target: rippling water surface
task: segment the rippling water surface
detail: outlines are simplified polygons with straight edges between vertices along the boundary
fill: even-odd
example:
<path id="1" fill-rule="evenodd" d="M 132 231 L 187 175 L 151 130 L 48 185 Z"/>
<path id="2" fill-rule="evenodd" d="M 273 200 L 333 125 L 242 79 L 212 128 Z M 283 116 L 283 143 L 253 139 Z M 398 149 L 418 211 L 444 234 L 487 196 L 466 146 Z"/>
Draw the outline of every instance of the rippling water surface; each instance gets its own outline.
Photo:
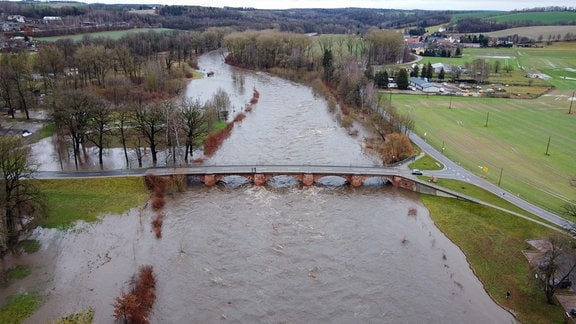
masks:
<path id="1" fill-rule="evenodd" d="M 56 276 L 49 284 L 52 296 L 30 322 L 89 307 L 95 307 L 97 323 L 105 323 L 111 320 L 113 298 L 117 297 L 139 265 L 152 264 L 158 277 L 157 302 L 152 319 L 152 323 L 399 323 L 511 323 L 511 316 L 488 297 L 468 266 L 463 255 L 434 225 L 416 196 L 393 188 L 332 190 L 314 187 L 302 189 L 267 189 L 263 187 L 244 187 L 231 190 L 218 187 L 192 189 L 167 204 L 162 240 L 155 239 L 150 227 L 152 212 L 148 209 L 136 210 L 127 215 L 106 217 L 101 224 L 80 226 L 64 235 L 55 235 L 51 232 L 37 231 L 46 249 L 58 250 L 54 262 Z M 416 208 L 416 215 L 408 215 L 408 208 Z"/>
<path id="2" fill-rule="evenodd" d="M 242 186 L 234 189 L 220 186 L 211 188 L 195 187 L 176 197 L 169 198 L 164 211 L 163 237 L 158 241 L 149 227 L 154 212 L 146 205 L 123 215 L 106 216 L 97 224 L 81 224 L 67 232 L 39 229 L 31 236 L 42 241 L 42 252 L 5 260 L 5 264 L 32 263 L 33 275 L 2 293 L 2 297 L 31 286 L 47 295 L 45 302 L 27 323 L 41 323 L 93 307 L 96 323 L 111 323 L 114 299 L 127 289 L 131 277 L 141 265 L 152 265 L 158 280 L 157 300 L 150 320 L 154 323 L 511 323 L 513 318 L 490 299 L 468 265 L 463 254 L 436 228 L 415 194 L 389 187 L 348 189 L 308 188 L 283 188 Z M 373 165 L 379 163 L 363 152 L 360 138 L 350 137 L 327 111 L 325 100 L 315 97 L 309 88 L 261 73 L 240 70 L 226 66 L 218 53 L 200 57 L 200 66 L 216 76 L 190 82 L 186 96 L 208 100 L 219 87 L 230 93 L 234 113 L 240 112 L 250 100 L 253 87 L 260 91 L 260 100 L 244 121 L 235 126 L 231 136 L 205 164 L 290 164 Z M 58 170 L 61 166 L 54 163 L 48 145 L 40 145 L 33 150 L 45 170 Z M 106 168 L 123 168 L 123 155 L 117 150 L 108 150 Z M 416 215 L 408 216 L 409 208 L 416 208 Z"/>

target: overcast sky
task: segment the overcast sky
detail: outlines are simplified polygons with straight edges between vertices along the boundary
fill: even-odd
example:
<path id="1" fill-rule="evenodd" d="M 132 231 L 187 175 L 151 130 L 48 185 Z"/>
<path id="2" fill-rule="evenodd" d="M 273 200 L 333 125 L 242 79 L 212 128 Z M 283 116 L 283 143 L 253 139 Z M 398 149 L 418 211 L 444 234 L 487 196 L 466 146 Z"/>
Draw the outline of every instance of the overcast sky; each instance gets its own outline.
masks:
<path id="1" fill-rule="evenodd" d="M 193 5 L 217 7 L 229 6 L 236 7 L 252 7 L 262 9 L 314 8 L 335 8 L 356 7 L 390 9 L 414 9 L 437 10 L 502 10 L 506 11 L 518 9 L 553 6 L 576 6 L 576 1 L 570 0 L 452 0 L 343 0 L 228 0 L 83 0 L 87 2 L 116 3 L 118 4 L 125 3 L 152 4 L 173 5 Z"/>

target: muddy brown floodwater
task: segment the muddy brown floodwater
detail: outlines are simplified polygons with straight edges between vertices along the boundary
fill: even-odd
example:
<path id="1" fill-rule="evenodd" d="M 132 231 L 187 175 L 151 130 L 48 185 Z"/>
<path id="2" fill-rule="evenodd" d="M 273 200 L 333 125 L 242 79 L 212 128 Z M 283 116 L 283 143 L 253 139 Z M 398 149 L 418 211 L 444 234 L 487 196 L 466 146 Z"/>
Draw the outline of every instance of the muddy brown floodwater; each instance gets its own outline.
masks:
<path id="1" fill-rule="evenodd" d="M 67 231 L 37 228 L 29 238 L 41 240 L 42 248 L 38 253 L 5 259 L 2 265 L 30 264 L 32 275 L 0 291 L 0 302 L 15 292 L 36 291 L 45 296 L 43 304 L 26 323 L 47 323 L 65 315 L 93 308 L 96 323 L 112 323 L 114 298 L 128 288 L 131 277 L 141 265 L 152 265 L 157 276 L 157 298 L 151 319 L 152 323 L 511 323 L 514 318 L 490 298 L 471 270 L 462 252 L 437 229 L 416 194 L 389 187 L 291 187 L 287 179 L 276 179 L 275 184 L 264 187 L 242 186 L 192 187 L 182 194 L 167 200 L 162 239 L 156 239 L 149 226 L 154 212 L 147 207 L 137 208 L 123 215 L 108 215 L 96 224 L 79 224 Z M 350 137 L 328 112 L 324 100 L 315 96 L 309 88 L 262 73 L 240 70 L 225 65 L 219 53 L 201 56 L 198 64 L 207 71 L 215 71 L 213 77 L 192 81 L 185 94 L 191 98 L 209 99 L 220 87 L 230 94 L 233 113 L 238 113 L 250 99 L 254 87 L 260 92 L 260 101 L 206 164 L 267 164 L 374 165 L 379 163 L 362 150 L 361 137 Z M 33 148 L 34 157 L 41 163 L 41 170 L 69 169 L 70 165 L 55 163 L 55 154 L 47 140 Z M 121 151 L 107 150 L 105 168 L 125 168 Z M 410 208 L 415 208 L 416 215 L 408 216 Z"/>
<path id="2" fill-rule="evenodd" d="M 27 323 L 38 323 L 90 307 L 95 308 L 97 324 L 112 322 L 113 301 L 127 285 L 137 266 L 152 264 L 157 275 L 157 302 L 151 319 L 153 323 L 513 323 L 513 317 L 492 301 L 470 269 L 463 254 L 434 225 L 417 196 L 394 188 L 329 189 L 316 187 L 278 189 L 248 186 L 231 189 L 220 187 L 191 189 L 167 203 L 162 239 L 156 239 L 149 227 L 153 213 L 150 209 L 136 210 L 121 216 L 107 216 L 98 224 L 83 224 L 65 233 L 39 229 L 33 236 L 41 240 L 45 254 L 55 256 L 36 270 L 53 269 L 54 277 L 45 284 L 50 297 Z M 408 208 L 416 208 L 416 215 L 409 215 Z"/>

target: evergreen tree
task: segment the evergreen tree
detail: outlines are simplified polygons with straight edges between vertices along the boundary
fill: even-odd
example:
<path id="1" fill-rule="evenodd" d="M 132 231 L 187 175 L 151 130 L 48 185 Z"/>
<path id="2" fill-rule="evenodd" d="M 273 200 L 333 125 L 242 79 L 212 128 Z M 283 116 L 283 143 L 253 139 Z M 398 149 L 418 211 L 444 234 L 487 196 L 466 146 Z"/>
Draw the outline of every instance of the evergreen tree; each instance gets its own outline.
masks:
<path id="1" fill-rule="evenodd" d="M 419 69 L 418 65 L 415 65 L 411 73 L 410 74 L 411 77 L 418 77 L 419 75 Z"/>
<path id="2" fill-rule="evenodd" d="M 379 88 L 388 88 L 389 84 L 389 80 L 388 82 L 389 77 L 387 71 L 385 70 L 381 70 L 377 72 L 376 73 L 374 79 L 375 85 Z"/>
<path id="3" fill-rule="evenodd" d="M 331 81 L 334 72 L 333 61 L 333 55 L 331 50 L 330 49 L 326 49 L 323 56 L 322 65 L 324 69 L 324 80 L 327 81 Z"/>
<path id="4" fill-rule="evenodd" d="M 438 75 L 438 79 L 443 80 L 445 79 L 445 71 L 443 67 L 442 67 Z"/>
<path id="5" fill-rule="evenodd" d="M 397 79 L 397 83 L 398 89 L 403 90 L 407 90 L 409 85 L 409 81 L 408 74 L 407 70 L 403 68 L 399 70 L 399 71 Z"/>
<path id="6" fill-rule="evenodd" d="M 434 70 L 431 63 L 429 62 L 428 61 L 426 68 L 426 74 L 422 73 L 423 76 L 424 74 L 426 78 L 430 80 L 433 78 L 433 74 Z"/>

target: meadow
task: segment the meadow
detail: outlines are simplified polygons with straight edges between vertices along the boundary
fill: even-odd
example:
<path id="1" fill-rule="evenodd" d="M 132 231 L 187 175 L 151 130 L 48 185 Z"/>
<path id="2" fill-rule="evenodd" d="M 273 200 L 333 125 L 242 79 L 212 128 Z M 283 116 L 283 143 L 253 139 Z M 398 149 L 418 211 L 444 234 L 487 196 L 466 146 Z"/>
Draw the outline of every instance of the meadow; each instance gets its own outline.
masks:
<path id="1" fill-rule="evenodd" d="M 576 32 L 576 25 L 552 25 L 548 26 L 531 26 L 514 28 L 506 29 L 482 34 L 492 37 L 506 37 L 516 35 L 520 37 L 526 37 L 536 41 L 540 39 L 547 41 L 548 39 L 553 37 L 557 40 L 560 34 L 560 39 L 564 39 L 565 35 L 570 33 L 575 36 Z"/>
<path id="2" fill-rule="evenodd" d="M 489 54 L 494 57 L 504 57 L 518 65 L 517 70 L 523 72 L 514 77 L 519 82 L 526 82 L 526 70 L 543 73 L 550 76 L 547 82 L 556 89 L 535 99 L 507 99 L 499 98 L 396 94 L 392 95 L 392 104 L 401 110 L 412 115 L 415 120 L 415 132 L 422 136 L 426 133 L 426 140 L 439 149 L 444 145 L 446 155 L 459 164 L 518 196 L 557 213 L 562 213 L 562 206 L 568 202 L 576 200 L 576 188 L 572 187 L 569 180 L 576 175 L 573 167 L 576 161 L 576 137 L 572 135 L 576 122 L 576 103 L 569 116 L 570 107 L 573 103 L 570 99 L 576 86 L 576 56 L 572 45 L 539 49 L 481 49 L 465 52 L 469 58 L 476 59 Z M 514 93 L 513 88 L 503 85 L 504 90 Z M 483 166 L 489 168 L 487 173 L 482 171 Z"/>
<path id="3" fill-rule="evenodd" d="M 554 25 L 573 22 L 576 21 L 576 12 L 570 11 L 552 11 L 530 12 L 516 12 L 494 11 L 479 11 L 475 12 L 453 14 L 451 21 L 456 22 L 461 19 L 466 18 L 478 18 L 502 23 L 503 22 L 516 22 L 531 21 L 537 24 L 544 25 Z"/>
<path id="4" fill-rule="evenodd" d="M 71 39 L 74 41 L 81 41 L 84 37 L 101 38 L 109 38 L 115 40 L 117 40 L 124 36 L 124 35 L 136 33 L 145 33 L 151 31 L 160 32 L 171 31 L 171 29 L 165 28 L 137 28 L 133 29 L 114 31 L 110 31 L 90 33 L 79 34 L 73 35 L 66 35 L 46 37 L 39 37 L 34 39 L 40 41 L 49 42 L 53 42 L 62 39 Z"/>

